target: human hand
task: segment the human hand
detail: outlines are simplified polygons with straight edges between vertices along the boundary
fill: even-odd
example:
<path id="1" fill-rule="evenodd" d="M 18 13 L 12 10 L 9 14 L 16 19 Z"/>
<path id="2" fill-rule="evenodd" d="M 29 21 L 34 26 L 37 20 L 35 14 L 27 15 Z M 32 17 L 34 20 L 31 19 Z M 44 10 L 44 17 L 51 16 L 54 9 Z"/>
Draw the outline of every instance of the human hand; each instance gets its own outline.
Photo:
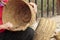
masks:
<path id="1" fill-rule="evenodd" d="M 7 23 L 2 25 L 3 29 L 5 29 L 10 30 L 8 29 L 13 27 L 13 24 L 9 22 L 7 22 Z"/>
<path id="2" fill-rule="evenodd" d="M 8 22 L 8 23 L 1 25 L 0 24 L 0 29 L 7 29 L 7 31 L 9 27 L 12 28 L 13 27 L 12 23 Z"/>
<path id="3" fill-rule="evenodd" d="M 34 3 L 32 2 L 28 3 L 32 6 L 36 13 L 37 13 L 37 5 Z"/>
<path id="4" fill-rule="evenodd" d="M 0 2 L 4 5 L 6 5 L 8 2 L 8 0 L 0 0 Z"/>
<path id="5" fill-rule="evenodd" d="M 10 30 L 8 29 L 13 27 L 13 24 L 9 22 L 5 24 L 4 24 L 7 30 Z"/>

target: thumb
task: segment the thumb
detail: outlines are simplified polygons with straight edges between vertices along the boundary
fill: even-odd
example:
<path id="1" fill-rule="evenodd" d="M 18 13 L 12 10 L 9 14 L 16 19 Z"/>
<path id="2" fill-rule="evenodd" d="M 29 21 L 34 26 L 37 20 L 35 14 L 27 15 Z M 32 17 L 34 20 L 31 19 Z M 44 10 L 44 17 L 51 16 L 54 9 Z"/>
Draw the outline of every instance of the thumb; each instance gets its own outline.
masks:
<path id="1" fill-rule="evenodd" d="M 6 22 L 6 27 L 13 27 L 13 24 L 9 22 L 7 24 Z"/>

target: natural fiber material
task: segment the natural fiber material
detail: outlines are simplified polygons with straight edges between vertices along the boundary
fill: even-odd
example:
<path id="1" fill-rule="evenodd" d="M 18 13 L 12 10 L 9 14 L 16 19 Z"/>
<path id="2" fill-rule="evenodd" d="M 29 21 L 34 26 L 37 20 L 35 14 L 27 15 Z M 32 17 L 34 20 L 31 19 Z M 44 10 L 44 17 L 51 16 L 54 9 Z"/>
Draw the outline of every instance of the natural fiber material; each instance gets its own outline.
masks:
<path id="1" fill-rule="evenodd" d="M 57 40 L 60 40 L 60 15 L 58 15 L 50 18 L 53 20 L 55 20 L 57 26 L 56 27 L 55 33 L 53 37 L 54 38 Z"/>
<path id="2" fill-rule="evenodd" d="M 18 31 L 22 30 L 25 30 L 29 25 L 33 24 L 33 23 L 36 19 L 36 14 L 32 7 L 31 8 L 30 4 L 22 0 L 9 0 L 7 4 L 4 8 L 3 15 L 3 23 L 11 22 L 12 23 L 14 27 L 13 26 L 14 29 L 12 30 L 16 31 L 20 30 Z M 17 30 L 14 30 L 15 29 Z"/>
<path id="3" fill-rule="evenodd" d="M 41 18 L 40 21 L 39 25 L 37 29 L 33 40 L 50 40 L 50 38 L 54 32 L 55 28 L 56 28 L 56 24 L 52 19 L 48 18 Z"/>
<path id="4" fill-rule="evenodd" d="M 58 32 L 57 34 L 56 32 L 55 38 L 56 40 L 60 40 L 60 32 Z"/>

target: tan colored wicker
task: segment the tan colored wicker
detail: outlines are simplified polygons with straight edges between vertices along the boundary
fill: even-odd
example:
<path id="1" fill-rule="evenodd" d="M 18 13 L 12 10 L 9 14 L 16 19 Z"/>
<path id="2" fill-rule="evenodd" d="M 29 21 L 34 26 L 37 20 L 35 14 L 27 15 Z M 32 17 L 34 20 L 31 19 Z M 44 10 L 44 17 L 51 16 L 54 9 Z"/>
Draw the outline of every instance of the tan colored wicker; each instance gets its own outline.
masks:
<path id="1" fill-rule="evenodd" d="M 58 32 L 57 34 L 56 32 L 55 38 L 56 40 L 60 40 L 60 32 Z"/>
<path id="2" fill-rule="evenodd" d="M 4 8 L 3 15 L 2 19 L 3 17 L 3 23 L 11 22 L 13 25 L 13 30 L 16 31 L 24 30 L 28 27 L 29 27 L 30 24 L 31 26 L 36 19 L 36 14 L 32 7 L 31 8 L 30 4 L 22 0 L 9 0 L 6 6 Z M 14 30 L 15 29 L 17 30 Z"/>
<path id="3" fill-rule="evenodd" d="M 56 23 L 52 20 L 49 18 L 41 18 L 40 21 L 39 25 L 35 33 L 35 35 L 33 39 L 34 40 L 50 40 L 50 38 L 54 32 L 54 31 L 56 27 Z"/>

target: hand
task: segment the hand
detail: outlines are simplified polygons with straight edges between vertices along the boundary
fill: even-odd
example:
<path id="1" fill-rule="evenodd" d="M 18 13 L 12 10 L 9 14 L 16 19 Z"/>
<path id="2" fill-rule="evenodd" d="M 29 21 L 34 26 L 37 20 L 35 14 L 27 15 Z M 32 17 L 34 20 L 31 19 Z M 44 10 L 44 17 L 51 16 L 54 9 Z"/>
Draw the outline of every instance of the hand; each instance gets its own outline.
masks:
<path id="1" fill-rule="evenodd" d="M 5 5 L 6 5 L 6 3 L 2 1 L 0 2 Z"/>
<path id="2" fill-rule="evenodd" d="M 9 22 L 5 24 L 7 30 L 10 30 L 8 29 L 13 27 L 13 24 Z"/>
<path id="3" fill-rule="evenodd" d="M 37 13 L 37 5 L 34 3 L 32 2 L 28 3 L 32 6 L 36 13 Z"/>
<path id="4" fill-rule="evenodd" d="M 8 30 L 10 30 L 8 29 L 13 27 L 13 24 L 9 22 L 5 24 L 4 23 L 3 28 Z"/>
<path id="5" fill-rule="evenodd" d="M 0 29 L 8 29 L 9 27 L 13 27 L 12 23 L 8 22 L 8 23 L 1 25 L 0 24 Z"/>
<path id="6" fill-rule="evenodd" d="M 1 3 L 5 5 L 8 3 L 8 0 L 0 0 Z"/>

